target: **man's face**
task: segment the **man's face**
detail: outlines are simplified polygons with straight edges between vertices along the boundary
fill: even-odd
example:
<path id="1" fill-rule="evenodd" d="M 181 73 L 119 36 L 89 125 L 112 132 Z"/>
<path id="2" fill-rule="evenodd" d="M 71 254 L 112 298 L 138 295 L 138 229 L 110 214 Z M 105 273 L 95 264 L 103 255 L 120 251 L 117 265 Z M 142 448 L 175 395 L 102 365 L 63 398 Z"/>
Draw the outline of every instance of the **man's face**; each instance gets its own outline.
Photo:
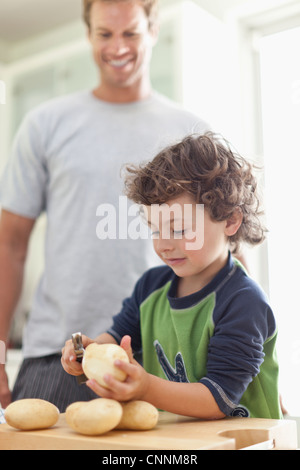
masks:
<path id="1" fill-rule="evenodd" d="M 89 35 L 93 50 L 94 59 L 100 70 L 101 74 L 101 81 L 105 86 L 112 87 L 127 87 L 137 85 L 148 73 L 148 68 L 151 56 L 152 48 L 155 42 L 155 35 L 149 27 L 148 19 L 142 6 L 138 1 L 116 2 L 108 2 L 96 1 L 92 6 L 90 16 L 90 33 Z"/>

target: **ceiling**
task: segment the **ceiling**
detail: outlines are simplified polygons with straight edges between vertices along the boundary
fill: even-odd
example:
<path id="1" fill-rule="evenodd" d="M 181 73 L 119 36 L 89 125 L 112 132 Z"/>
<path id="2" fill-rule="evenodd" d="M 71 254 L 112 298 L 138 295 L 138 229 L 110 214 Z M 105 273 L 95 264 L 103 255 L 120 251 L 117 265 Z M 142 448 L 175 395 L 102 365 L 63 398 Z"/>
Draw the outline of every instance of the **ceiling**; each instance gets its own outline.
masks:
<path id="1" fill-rule="evenodd" d="M 73 22 L 82 18 L 82 0 L 0 0 L 0 42 L 5 43 L 18 42 L 39 34 L 47 32 L 62 25 Z M 280 4 L 298 3 L 300 0 L 193 0 L 205 9 L 216 16 L 221 18 L 229 12 L 235 9 L 248 7 L 260 9 L 264 6 L 271 7 Z M 160 0 L 160 7 L 172 5 L 183 0 Z"/>
<path id="2" fill-rule="evenodd" d="M 0 38 L 4 41 L 20 41 L 32 36 L 39 34 L 60 26 L 66 23 L 80 19 L 82 12 L 82 0 L 0 0 Z"/>
<path id="3" fill-rule="evenodd" d="M 0 40 L 7 42 L 21 41 L 32 36 L 45 32 L 62 25 L 76 20 L 80 20 L 82 16 L 82 0 L 0 0 Z M 213 13 L 222 16 L 227 10 L 248 2 L 250 0 L 195 0 L 201 5 Z M 169 5 L 177 0 L 161 0 L 161 8 L 165 5 Z"/>

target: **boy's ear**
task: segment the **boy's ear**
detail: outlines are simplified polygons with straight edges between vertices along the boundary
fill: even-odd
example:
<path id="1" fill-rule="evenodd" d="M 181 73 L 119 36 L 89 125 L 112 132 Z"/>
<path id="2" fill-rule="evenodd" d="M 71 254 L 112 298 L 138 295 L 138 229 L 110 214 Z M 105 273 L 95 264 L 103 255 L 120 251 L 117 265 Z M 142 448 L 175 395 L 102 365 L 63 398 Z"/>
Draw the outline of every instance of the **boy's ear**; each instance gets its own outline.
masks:
<path id="1" fill-rule="evenodd" d="M 230 218 L 226 220 L 225 234 L 228 236 L 234 236 L 240 227 L 243 220 L 243 216 L 242 211 L 238 208 L 237 208 Z"/>

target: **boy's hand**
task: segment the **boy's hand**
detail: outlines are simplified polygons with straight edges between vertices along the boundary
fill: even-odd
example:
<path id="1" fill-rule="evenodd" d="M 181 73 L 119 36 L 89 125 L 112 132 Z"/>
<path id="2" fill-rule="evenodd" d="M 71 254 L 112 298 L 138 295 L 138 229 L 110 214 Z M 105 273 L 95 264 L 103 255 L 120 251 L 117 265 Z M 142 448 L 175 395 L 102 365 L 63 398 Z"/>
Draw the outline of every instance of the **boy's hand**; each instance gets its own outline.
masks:
<path id="1" fill-rule="evenodd" d="M 61 362 L 63 367 L 67 373 L 74 376 L 78 376 L 83 374 L 82 365 L 76 361 L 76 356 L 72 340 L 68 340 L 65 344 L 65 346 L 62 350 L 62 355 Z M 82 342 L 84 349 L 91 343 L 96 342 L 84 335 L 82 335 Z"/>
<path id="2" fill-rule="evenodd" d="M 128 336 L 124 336 L 120 344 L 128 355 L 130 362 L 129 364 L 119 360 L 115 361 L 114 365 L 127 374 L 127 379 L 123 382 L 118 381 L 108 374 L 103 377 L 109 388 L 107 389 L 101 386 L 93 379 L 87 381 L 86 385 L 88 385 L 95 393 L 103 398 L 108 398 L 120 401 L 127 401 L 135 399 L 142 399 L 147 390 L 148 386 L 149 375 L 139 363 L 133 359 L 133 355 L 131 347 L 131 338 Z"/>

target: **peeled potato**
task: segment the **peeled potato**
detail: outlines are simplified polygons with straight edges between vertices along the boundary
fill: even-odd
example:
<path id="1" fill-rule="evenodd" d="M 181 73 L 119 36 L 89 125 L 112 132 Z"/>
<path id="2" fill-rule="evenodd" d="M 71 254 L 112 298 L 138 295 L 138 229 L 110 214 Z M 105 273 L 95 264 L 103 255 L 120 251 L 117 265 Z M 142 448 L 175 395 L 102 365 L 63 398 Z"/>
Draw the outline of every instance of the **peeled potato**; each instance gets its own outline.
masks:
<path id="1" fill-rule="evenodd" d="M 129 359 L 127 354 L 123 348 L 115 344 L 99 344 L 93 343 L 88 345 L 85 351 L 82 364 L 82 367 L 85 374 L 89 379 L 94 379 L 101 385 L 106 388 L 108 388 L 103 378 L 104 374 L 109 374 L 119 381 L 124 381 L 126 378 L 126 374 L 118 368 L 114 366 L 114 361 L 118 359 L 123 361 L 129 363 Z"/>
<path id="2" fill-rule="evenodd" d="M 57 407 L 51 403 L 47 401 L 39 399 L 23 399 L 11 403 L 6 409 L 4 413 L 7 424 L 19 430 L 26 430 L 45 429 L 55 425 L 59 417 L 59 411 Z"/>
<path id="3" fill-rule="evenodd" d="M 81 434 L 88 435 L 101 435 L 115 428 L 121 419 L 123 411 L 120 403 L 111 399 L 100 398 L 87 402 L 77 402 L 70 405 L 66 410 L 65 418 L 68 424 L 72 429 Z"/>
<path id="4" fill-rule="evenodd" d="M 149 430 L 155 427 L 158 421 L 159 414 L 157 409 L 154 406 L 147 402 L 137 400 L 122 404 L 123 410 L 123 414 L 120 422 L 117 427 L 117 429 L 140 430 Z"/>

